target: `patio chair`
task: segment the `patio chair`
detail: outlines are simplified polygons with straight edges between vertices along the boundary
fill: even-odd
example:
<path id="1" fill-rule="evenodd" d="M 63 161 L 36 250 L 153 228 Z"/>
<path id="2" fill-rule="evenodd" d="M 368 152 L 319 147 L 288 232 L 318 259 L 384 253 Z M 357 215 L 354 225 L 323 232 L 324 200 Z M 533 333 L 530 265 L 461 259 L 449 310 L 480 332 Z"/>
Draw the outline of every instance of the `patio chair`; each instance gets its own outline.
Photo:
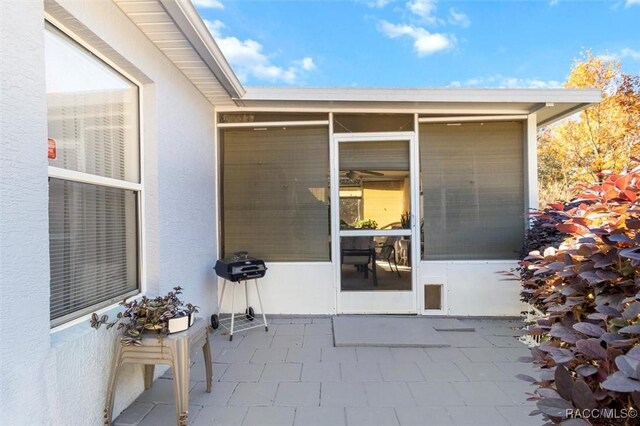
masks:
<path id="1" fill-rule="evenodd" d="M 399 260 L 400 264 L 405 266 L 409 265 L 410 240 L 401 239 L 397 241 L 398 247 Z"/>
<path id="2" fill-rule="evenodd" d="M 399 277 L 401 277 L 396 260 L 396 245 L 399 240 L 400 242 L 400 237 L 395 236 L 393 237 L 387 237 L 384 239 L 376 250 L 376 253 L 379 259 L 387 261 L 390 269 L 393 273 L 392 259 L 395 266 L 395 270 Z"/>
<path id="3" fill-rule="evenodd" d="M 341 265 L 355 265 L 359 271 L 364 272 L 364 278 L 368 279 L 369 272 L 371 272 L 374 285 L 377 286 L 377 275 L 375 261 L 375 250 L 373 246 L 373 241 L 371 237 L 343 237 L 341 243 Z M 371 262 L 371 268 L 368 267 Z"/>

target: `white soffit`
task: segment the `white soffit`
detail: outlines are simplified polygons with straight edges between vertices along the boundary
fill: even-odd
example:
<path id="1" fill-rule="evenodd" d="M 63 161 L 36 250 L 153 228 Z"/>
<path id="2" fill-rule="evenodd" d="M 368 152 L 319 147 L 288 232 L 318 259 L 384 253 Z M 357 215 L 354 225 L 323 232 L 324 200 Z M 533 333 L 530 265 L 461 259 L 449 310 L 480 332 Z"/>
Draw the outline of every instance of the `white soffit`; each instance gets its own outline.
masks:
<path id="1" fill-rule="evenodd" d="M 212 37 L 198 13 L 189 0 L 113 0 L 140 29 L 185 75 L 214 106 L 234 105 L 233 99 L 244 96 L 244 89 L 240 82 Z"/>
<path id="2" fill-rule="evenodd" d="M 597 89 L 515 89 L 405 88 L 318 88 L 296 87 L 246 87 L 246 93 L 239 102 L 244 109 L 291 109 L 345 111 L 410 112 L 412 111 L 430 115 L 455 115 L 512 114 L 516 115 L 536 113 L 539 126 L 546 125 L 575 113 L 601 100 L 601 91 Z"/>

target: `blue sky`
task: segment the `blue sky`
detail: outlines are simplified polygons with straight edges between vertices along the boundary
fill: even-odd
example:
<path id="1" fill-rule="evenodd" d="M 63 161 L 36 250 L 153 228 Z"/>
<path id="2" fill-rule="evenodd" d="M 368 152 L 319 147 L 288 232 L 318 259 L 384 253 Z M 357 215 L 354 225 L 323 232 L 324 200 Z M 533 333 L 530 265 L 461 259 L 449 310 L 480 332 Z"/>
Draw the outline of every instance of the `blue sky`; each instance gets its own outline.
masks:
<path id="1" fill-rule="evenodd" d="M 327 0 L 323 1 L 219 0 L 192 0 L 242 82 L 247 85 L 269 86 L 274 85 L 383 87 L 557 87 L 566 79 L 573 61 L 584 49 L 590 49 L 594 55 L 619 58 L 626 73 L 640 74 L 640 0 L 581 1 L 577 0 L 480 1 L 410 0 Z"/>

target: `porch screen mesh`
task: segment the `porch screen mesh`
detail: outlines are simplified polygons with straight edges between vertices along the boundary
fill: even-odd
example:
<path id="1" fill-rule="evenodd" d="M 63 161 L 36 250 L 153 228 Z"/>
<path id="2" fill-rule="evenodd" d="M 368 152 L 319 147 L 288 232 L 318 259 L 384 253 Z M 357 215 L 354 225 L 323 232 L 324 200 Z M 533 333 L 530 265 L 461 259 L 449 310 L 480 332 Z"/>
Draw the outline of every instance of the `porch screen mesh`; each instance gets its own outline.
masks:
<path id="1" fill-rule="evenodd" d="M 340 171 L 361 170 L 409 171 L 409 145 L 407 141 L 377 141 L 375 142 L 341 142 L 339 150 L 339 163 Z"/>
<path id="2" fill-rule="evenodd" d="M 370 132 L 381 132 L 414 131 L 414 118 L 413 114 L 335 114 L 333 122 L 335 133 Z"/>
<path id="3" fill-rule="evenodd" d="M 223 132 L 223 173 L 223 253 L 226 258 L 236 251 L 248 251 L 250 255 L 270 261 L 330 261 L 330 236 L 328 195 L 329 163 L 329 137 L 327 128 L 291 128 L 293 129 L 244 130 L 227 130 Z"/>
<path id="4" fill-rule="evenodd" d="M 522 124 L 517 122 L 479 123 L 450 126 L 443 124 L 420 125 L 420 163 L 423 197 L 424 243 L 423 260 L 514 259 L 523 241 L 524 227 L 524 185 L 523 130 Z"/>

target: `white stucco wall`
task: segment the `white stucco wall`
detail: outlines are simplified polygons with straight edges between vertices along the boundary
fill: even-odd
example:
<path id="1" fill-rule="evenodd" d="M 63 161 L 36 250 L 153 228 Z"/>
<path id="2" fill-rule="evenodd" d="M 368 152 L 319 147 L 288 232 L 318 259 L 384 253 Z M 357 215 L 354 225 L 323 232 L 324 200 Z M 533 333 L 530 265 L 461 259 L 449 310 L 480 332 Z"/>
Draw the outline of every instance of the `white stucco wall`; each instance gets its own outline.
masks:
<path id="1" fill-rule="evenodd" d="M 418 279 L 416 286 L 416 313 L 457 316 L 519 316 L 521 311 L 526 310 L 526 305 L 519 302 L 521 287 L 520 282 L 511 280 L 500 272 L 509 271 L 517 266 L 517 261 L 448 261 L 426 262 L 419 262 Z M 302 314 L 335 315 L 337 310 L 336 297 L 347 297 L 349 308 L 342 307 L 343 312 L 373 313 L 380 312 L 392 312 L 399 306 L 414 306 L 413 302 L 407 303 L 399 298 L 407 294 L 398 295 L 398 301 L 392 298 L 377 306 L 371 298 L 363 299 L 362 303 L 358 305 L 359 292 L 351 292 L 341 295 L 337 293 L 337 284 L 334 277 L 334 266 L 329 262 L 311 263 L 267 262 L 267 274 L 258 282 L 266 314 Z M 444 289 L 444 309 L 440 312 L 423 311 L 424 306 L 423 284 L 442 284 Z M 228 283 L 225 291 L 224 300 L 220 307 L 220 312 L 231 313 L 232 292 L 235 286 L 236 313 L 245 310 L 245 295 L 244 286 Z M 253 282 L 249 281 L 249 304 L 259 313 L 258 303 Z M 218 279 L 218 295 L 222 291 L 222 279 Z M 383 297 L 385 292 L 379 292 Z"/>
<path id="2" fill-rule="evenodd" d="M 265 277 L 258 280 L 259 287 L 264 309 L 267 314 L 304 314 L 327 315 L 336 313 L 336 285 L 334 277 L 334 266 L 328 262 L 305 263 L 273 262 L 266 263 L 268 269 Z M 236 305 L 236 312 L 243 312 L 245 308 L 245 293 L 243 285 L 228 283 L 225 291 L 224 300 L 220 307 L 220 312 L 231 313 L 232 291 L 236 289 L 235 301 Z M 251 280 L 248 287 L 249 303 L 259 313 L 258 302 L 254 285 Z M 218 293 L 222 292 L 222 278 L 218 285 Z"/>
<path id="3" fill-rule="evenodd" d="M 511 280 L 500 272 L 509 271 L 517 266 L 517 261 L 442 261 L 426 262 L 420 262 L 418 290 L 418 301 L 420 311 L 424 306 L 422 288 L 425 284 L 442 284 L 444 288 L 444 314 L 454 316 L 519 316 L 521 311 L 526 310 L 526 305 L 520 302 L 520 296 L 521 286 L 520 282 Z"/>
<path id="4" fill-rule="evenodd" d="M 53 389 L 44 383 L 51 384 L 54 377 L 52 369 L 49 332 L 49 307 L 48 199 L 46 145 L 46 104 L 42 23 L 43 3 L 0 1 L 0 296 L 0 423 L 27 424 L 44 424 L 48 418 Z"/>
<path id="5" fill-rule="evenodd" d="M 48 193 L 46 149 L 46 99 L 43 46 L 44 14 L 42 1 L 0 1 L 2 84 L 0 134 L 0 301 L 1 353 L 0 424 L 101 424 L 110 360 L 117 337 L 113 331 L 93 331 L 86 322 L 52 334 L 49 327 Z M 216 170 L 212 106 L 195 88 L 110 0 L 52 2 L 47 0 L 45 7 L 52 17 L 73 29 L 87 27 L 77 34 L 141 83 L 144 151 L 146 291 L 151 295 L 162 294 L 178 284 L 185 288 L 184 299 L 198 304 L 205 318 L 217 310 L 215 284 L 212 269 L 217 257 L 215 242 L 216 235 L 214 174 Z M 142 366 L 129 366 L 120 377 L 114 412 L 114 418 L 143 390 Z"/>

